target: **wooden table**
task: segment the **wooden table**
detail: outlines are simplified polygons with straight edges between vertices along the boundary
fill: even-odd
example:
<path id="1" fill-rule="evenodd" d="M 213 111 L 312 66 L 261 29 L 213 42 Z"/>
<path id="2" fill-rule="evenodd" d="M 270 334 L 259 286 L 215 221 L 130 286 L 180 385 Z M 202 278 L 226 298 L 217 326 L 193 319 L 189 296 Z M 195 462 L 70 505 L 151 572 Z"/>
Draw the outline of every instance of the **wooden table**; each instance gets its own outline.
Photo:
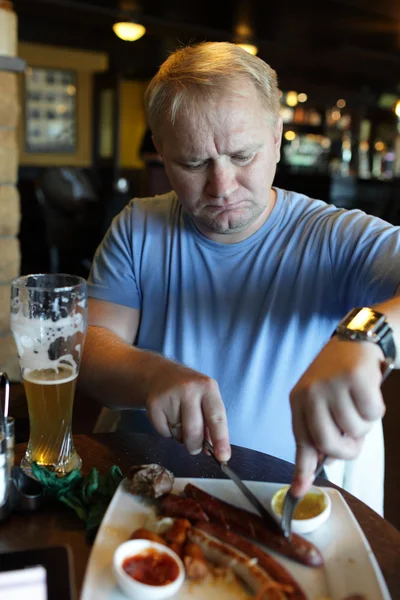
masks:
<path id="1" fill-rule="evenodd" d="M 83 469 L 85 473 L 95 465 L 101 472 L 105 472 L 114 464 L 119 465 L 125 474 L 131 465 L 153 462 L 159 462 L 174 472 L 176 476 L 187 477 L 209 477 L 222 478 L 222 473 L 211 458 L 204 455 L 190 457 L 182 446 L 173 441 L 150 435 L 136 434 L 106 433 L 108 434 L 80 435 L 74 437 L 77 450 L 83 460 Z M 68 544 L 73 552 L 77 590 L 81 589 L 85 570 L 90 551 L 90 547 L 86 541 L 84 526 L 72 510 L 59 503 L 54 503 L 33 514 L 12 514 L 7 521 L 0 524 L 0 552 L 53 545 Z M 400 532 L 361 502 L 349 494 L 342 492 L 359 522 L 374 552 L 385 578 L 393 599 L 400 598 Z M 277 482 L 290 482 L 294 465 L 270 456 L 234 446 L 231 464 L 243 479 Z M 18 464 L 25 451 L 25 444 L 16 445 L 16 463 Z"/>

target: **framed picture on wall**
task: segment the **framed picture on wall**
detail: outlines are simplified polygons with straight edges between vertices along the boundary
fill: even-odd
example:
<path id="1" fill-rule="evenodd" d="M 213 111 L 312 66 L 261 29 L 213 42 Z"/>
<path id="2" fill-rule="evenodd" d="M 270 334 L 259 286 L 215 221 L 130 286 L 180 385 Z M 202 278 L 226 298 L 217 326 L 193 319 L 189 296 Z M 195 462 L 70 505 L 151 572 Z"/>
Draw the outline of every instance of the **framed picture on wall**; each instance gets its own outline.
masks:
<path id="1" fill-rule="evenodd" d="M 25 146 L 27 152 L 36 153 L 76 153 L 76 131 L 77 127 L 76 104 L 77 82 L 76 72 L 70 70 L 28 67 L 26 71 L 25 84 Z"/>

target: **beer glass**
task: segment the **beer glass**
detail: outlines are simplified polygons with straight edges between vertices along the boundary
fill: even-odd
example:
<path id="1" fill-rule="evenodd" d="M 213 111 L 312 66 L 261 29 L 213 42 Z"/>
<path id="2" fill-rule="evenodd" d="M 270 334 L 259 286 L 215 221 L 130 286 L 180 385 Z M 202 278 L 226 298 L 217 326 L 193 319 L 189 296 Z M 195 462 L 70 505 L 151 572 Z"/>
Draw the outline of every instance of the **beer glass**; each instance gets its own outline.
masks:
<path id="1" fill-rule="evenodd" d="M 30 431 L 29 444 L 20 466 L 30 475 L 33 461 L 54 471 L 61 476 L 81 466 L 81 460 L 74 447 L 71 428 L 72 424 L 72 413 L 75 389 L 87 326 L 87 288 L 85 280 L 79 277 L 63 274 L 36 274 L 13 279 L 11 286 L 11 329 L 16 343 L 21 371 L 28 404 Z"/>

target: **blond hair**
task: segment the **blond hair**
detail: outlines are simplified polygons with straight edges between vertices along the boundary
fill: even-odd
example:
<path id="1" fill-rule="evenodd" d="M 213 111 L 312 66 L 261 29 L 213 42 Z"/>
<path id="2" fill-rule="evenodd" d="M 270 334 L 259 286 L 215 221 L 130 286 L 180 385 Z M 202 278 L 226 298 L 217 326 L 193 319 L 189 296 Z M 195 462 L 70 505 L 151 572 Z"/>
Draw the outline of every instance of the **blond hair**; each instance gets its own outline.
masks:
<path id="1" fill-rule="evenodd" d="M 188 102 L 195 100 L 196 95 L 211 95 L 213 90 L 227 89 L 240 95 L 241 91 L 238 79 L 246 78 L 254 83 L 263 106 L 272 124 L 276 125 L 279 115 L 280 105 L 279 92 L 276 72 L 266 63 L 259 58 L 250 54 L 235 44 L 226 42 L 205 42 L 181 48 L 172 53 L 161 66 L 157 73 L 151 81 L 145 93 L 145 107 L 150 128 L 154 134 L 166 116 L 173 125 L 179 110 L 184 106 L 188 108 Z"/>

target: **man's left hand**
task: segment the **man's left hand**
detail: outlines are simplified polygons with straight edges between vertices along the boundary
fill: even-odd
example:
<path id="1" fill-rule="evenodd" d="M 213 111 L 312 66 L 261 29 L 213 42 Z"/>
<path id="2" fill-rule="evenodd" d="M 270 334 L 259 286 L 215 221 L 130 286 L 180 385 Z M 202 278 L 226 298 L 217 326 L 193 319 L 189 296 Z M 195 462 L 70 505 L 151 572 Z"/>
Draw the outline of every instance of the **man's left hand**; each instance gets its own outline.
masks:
<path id="1" fill-rule="evenodd" d="M 370 342 L 357 342 L 341 339 L 336 336 L 330 340 L 304 374 L 292 391 L 290 397 L 293 429 L 297 445 L 295 473 L 291 489 L 294 495 L 301 496 L 306 493 L 312 484 L 318 460 L 323 457 L 342 459 L 354 459 L 360 452 L 364 438 L 372 427 L 375 421 L 382 418 L 385 412 L 385 407 L 381 391 L 383 354 L 379 347 Z"/>

